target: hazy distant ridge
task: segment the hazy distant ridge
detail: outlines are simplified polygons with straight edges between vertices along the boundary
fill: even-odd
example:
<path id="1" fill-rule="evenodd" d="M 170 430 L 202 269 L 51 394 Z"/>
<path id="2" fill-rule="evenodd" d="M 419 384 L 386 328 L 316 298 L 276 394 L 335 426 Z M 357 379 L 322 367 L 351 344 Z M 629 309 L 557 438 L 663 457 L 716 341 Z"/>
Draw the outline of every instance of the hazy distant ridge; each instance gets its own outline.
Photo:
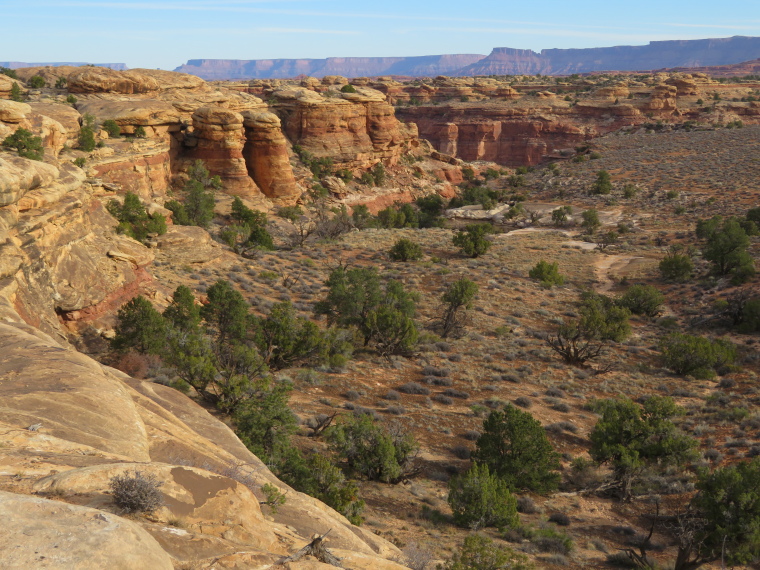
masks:
<path id="1" fill-rule="evenodd" d="M 87 62 L 35 62 L 0 61 L 0 66 L 12 69 L 31 67 L 40 67 L 51 66 L 55 67 L 62 66 L 76 66 L 93 65 L 97 67 L 105 67 L 117 70 L 127 70 L 128 68 L 125 63 L 99 63 L 91 64 Z"/>
<path id="2" fill-rule="evenodd" d="M 289 78 L 304 74 L 315 77 L 322 77 L 326 75 L 340 75 L 348 77 L 391 75 L 422 76 L 451 75 L 460 69 L 487 57 L 481 54 L 447 54 L 443 55 L 404 57 L 336 57 L 321 59 L 278 59 L 256 60 L 228 60 L 194 59 L 175 69 L 176 71 L 193 74 L 208 80 Z"/>
<path id="3" fill-rule="evenodd" d="M 210 59 L 194 59 L 179 67 L 175 71 L 193 74 L 208 80 L 290 78 L 300 75 L 319 77 L 327 75 L 340 75 L 348 77 L 391 75 L 412 76 L 429 76 L 444 75 L 455 76 L 537 74 L 557 75 L 601 71 L 643 71 L 676 67 L 685 68 L 735 64 L 760 58 L 760 37 L 735 36 L 730 38 L 657 41 L 641 46 L 623 46 L 577 49 L 545 49 L 540 52 L 508 48 L 494 48 L 490 55 L 458 54 L 406 57 L 356 57 L 313 59 L 218 60 Z"/>
<path id="4" fill-rule="evenodd" d="M 676 67 L 687 68 L 734 64 L 760 58 L 760 37 L 735 36 L 730 38 L 690 40 L 655 41 L 643 46 L 620 46 L 601 48 L 575 49 L 546 49 L 539 53 L 528 50 L 517 50 L 509 48 L 495 48 L 489 56 L 458 71 L 455 75 L 488 75 L 537 74 L 558 75 L 612 70 L 625 71 L 642 71 Z"/>

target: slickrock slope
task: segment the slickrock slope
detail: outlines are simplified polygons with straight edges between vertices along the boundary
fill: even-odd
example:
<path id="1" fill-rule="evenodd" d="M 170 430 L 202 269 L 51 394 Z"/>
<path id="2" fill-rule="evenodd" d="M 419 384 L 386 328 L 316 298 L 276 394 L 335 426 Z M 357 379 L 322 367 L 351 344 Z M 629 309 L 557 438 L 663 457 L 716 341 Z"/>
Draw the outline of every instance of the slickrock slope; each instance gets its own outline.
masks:
<path id="1" fill-rule="evenodd" d="M 0 540 L 0 565 L 4 568 L 172 568 L 186 563 L 195 568 L 219 567 L 221 557 L 225 568 L 250 568 L 270 565 L 308 543 L 312 534 L 331 531 L 329 545 L 347 568 L 403 568 L 388 560 L 399 554 L 393 545 L 356 526 L 318 501 L 289 489 L 243 446 L 228 427 L 176 390 L 131 378 L 74 350 L 67 340 L 79 321 L 96 325 L 111 317 L 118 307 L 152 281 L 147 269 L 154 257 L 153 250 L 114 232 L 114 220 L 105 212 L 106 190 L 75 167 L 30 161 L 3 153 L 0 159 L 2 240 L 0 282 L 0 436 L 3 448 L 0 463 L 0 508 L 8 531 Z M 158 477 L 165 505 L 149 519 L 122 519 L 108 492 L 111 477 L 137 471 Z M 256 493 L 267 482 L 288 493 L 288 504 L 274 516 L 263 514 Z M 196 254 L 207 248 L 208 234 L 195 227 L 195 231 L 157 243 L 159 251 L 189 242 Z M 315 564 L 306 560 L 288 567 L 312 568 Z"/>

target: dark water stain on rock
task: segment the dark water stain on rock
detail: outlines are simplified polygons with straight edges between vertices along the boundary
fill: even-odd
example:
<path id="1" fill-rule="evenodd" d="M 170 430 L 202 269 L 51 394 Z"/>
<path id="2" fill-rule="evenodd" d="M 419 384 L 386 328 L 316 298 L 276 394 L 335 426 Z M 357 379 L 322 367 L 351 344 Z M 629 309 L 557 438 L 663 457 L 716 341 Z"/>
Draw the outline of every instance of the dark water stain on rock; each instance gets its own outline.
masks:
<path id="1" fill-rule="evenodd" d="M 164 497 L 165 504 L 176 515 L 184 516 L 189 515 L 195 510 L 199 508 L 222 491 L 233 488 L 235 484 L 232 480 L 217 476 L 206 477 L 191 470 L 176 466 L 171 472 L 175 482 L 186 489 L 191 495 L 194 503 L 188 503 L 166 495 Z"/>

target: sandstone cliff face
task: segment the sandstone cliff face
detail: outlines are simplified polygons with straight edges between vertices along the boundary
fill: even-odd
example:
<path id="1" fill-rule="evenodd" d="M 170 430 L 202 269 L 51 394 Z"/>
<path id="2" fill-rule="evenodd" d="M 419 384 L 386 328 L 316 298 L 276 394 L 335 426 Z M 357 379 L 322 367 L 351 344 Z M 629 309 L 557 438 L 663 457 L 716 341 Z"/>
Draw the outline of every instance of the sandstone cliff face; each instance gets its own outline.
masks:
<path id="1" fill-rule="evenodd" d="M 190 147 L 189 158 L 203 161 L 211 174 L 220 176 L 227 193 L 243 197 L 251 197 L 258 193 L 258 189 L 248 173 L 242 151 L 245 143 L 245 134 L 243 126 L 243 118 L 239 113 L 218 107 L 202 107 L 193 114 L 193 136 L 185 138 L 185 144 Z"/>
<path id="2" fill-rule="evenodd" d="M 367 168 L 380 161 L 390 165 L 396 163 L 402 154 L 416 144 L 415 133 L 402 128 L 397 119 L 393 107 L 388 104 L 383 94 L 372 89 L 357 86 L 356 93 L 333 92 L 326 96 L 306 88 L 288 88 L 275 91 L 272 96 L 276 99 L 274 107 L 282 119 L 284 133 L 293 144 L 298 144 L 318 157 L 327 156 L 348 168 Z"/>
<path id="3" fill-rule="evenodd" d="M 571 148 L 584 141 L 618 129 L 622 126 L 644 118 L 637 110 L 626 107 L 583 105 L 572 107 L 564 102 L 554 105 L 543 105 L 536 102 L 535 106 L 508 107 L 485 102 L 481 104 L 455 104 L 432 107 L 409 107 L 398 109 L 399 117 L 418 126 L 421 137 L 429 140 L 438 151 L 470 161 L 485 160 L 511 166 L 537 164 L 546 155 L 560 149 Z"/>

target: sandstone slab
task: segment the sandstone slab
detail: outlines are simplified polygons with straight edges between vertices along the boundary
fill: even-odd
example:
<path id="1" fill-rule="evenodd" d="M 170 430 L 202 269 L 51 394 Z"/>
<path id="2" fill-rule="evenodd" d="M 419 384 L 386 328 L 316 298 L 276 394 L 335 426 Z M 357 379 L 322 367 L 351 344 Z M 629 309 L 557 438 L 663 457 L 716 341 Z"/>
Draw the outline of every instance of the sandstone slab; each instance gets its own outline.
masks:
<path id="1" fill-rule="evenodd" d="M 92 509 L 34 497 L 18 495 L 0 491 L 0 516 L 4 522 L 4 530 L 0 535 L 0 566 L 7 570 L 52 569 L 76 568 L 80 570 L 100 570 L 104 568 L 115 570 L 173 570 L 172 558 L 162 549 L 154 538 L 137 524 L 112 514 Z"/>

